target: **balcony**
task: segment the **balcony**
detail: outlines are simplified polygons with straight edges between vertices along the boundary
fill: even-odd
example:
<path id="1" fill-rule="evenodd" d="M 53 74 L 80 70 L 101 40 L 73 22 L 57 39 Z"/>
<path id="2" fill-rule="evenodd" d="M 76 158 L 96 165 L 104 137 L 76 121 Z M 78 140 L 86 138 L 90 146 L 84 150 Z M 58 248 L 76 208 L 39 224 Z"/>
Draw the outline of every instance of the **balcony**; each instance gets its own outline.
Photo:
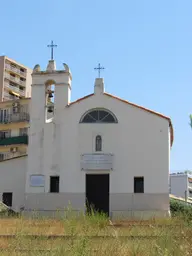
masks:
<path id="1" fill-rule="evenodd" d="M 10 75 L 6 73 L 5 76 L 6 78 L 20 85 L 25 86 L 26 82 L 27 81 L 23 81 L 19 79 L 16 77 Z"/>
<path id="2" fill-rule="evenodd" d="M 0 115 L 0 124 L 16 123 L 19 122 L 29 122 L 30 118 L 30 117 L 29 113 L 26 113 L 25 112 L 21 113 L 9 114 L 3 117 L 3 119 Z"/>
<path id="3" fill-rule="evenodd" d="M 20 69 L 12 66 L 8 64 L 5 64 L 5 67 L 6 69 L 18 74 L 24 76 L 22 77 L 26 77 L 26 72 L 21 71 Z"/>
<path id="4" fill-rule="evenodd" d="M 20 90 L 18 87 L 10 85 L 9 83 L 5 83 L 5 87 L 11 90 L 16 92 L 17 93 L 22 96 L 25 96 L 25 91 L 24 90 Z"/>
<path id="5" fill-rule="evenodd" d="M 9 93 L 5 91 L 4 92 L 4 96 L 3 94 L 4 100 L 15 100 L 19 99 L 19 97 L 14 95 L 12 95 Z"/>
<path id="6" fill-rule="evenodd" d="M 23 153 L 24 152 L 18 152 L 14 153 L 0 153 L 0 162 L 11 159 L 18 157 L 25 156 L 27 155 L 27 152 Z"/>
<path id="7" fill-rule="evenodd" d="M 22 135 L 24 136 L 10 137 L 4 138 L 0 138 L 0 145 L 3 146 L 13 145 L 22 144 L 28 145 L 28 135 Z"/>

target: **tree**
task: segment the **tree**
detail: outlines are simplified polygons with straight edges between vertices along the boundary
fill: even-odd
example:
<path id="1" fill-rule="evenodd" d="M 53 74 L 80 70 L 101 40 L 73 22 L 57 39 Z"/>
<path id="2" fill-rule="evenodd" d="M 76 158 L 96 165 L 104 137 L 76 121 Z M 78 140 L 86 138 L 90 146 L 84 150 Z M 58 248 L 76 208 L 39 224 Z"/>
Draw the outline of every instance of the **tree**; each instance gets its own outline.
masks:
<path id="1" fill-rule="evenodd" d="M 189 115 L 190 121 L 190 123 L 189 124 L 192 129 L 192 114 Z"/>

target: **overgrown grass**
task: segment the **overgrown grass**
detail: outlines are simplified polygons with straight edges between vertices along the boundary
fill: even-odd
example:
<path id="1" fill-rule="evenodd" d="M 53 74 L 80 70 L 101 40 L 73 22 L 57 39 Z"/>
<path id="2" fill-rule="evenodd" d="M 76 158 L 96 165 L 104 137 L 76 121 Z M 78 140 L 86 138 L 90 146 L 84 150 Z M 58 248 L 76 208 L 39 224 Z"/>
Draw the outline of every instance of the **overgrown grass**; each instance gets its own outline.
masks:
<path id="1" fill-rule="evenodd" d="M 169 219 L 162 219 L 146 221 L 122 221 L 112 222 L 104 215 L 93 213 L 88 216 L 81 214 L 77 217 L 69 209 L 63 216 L 52 219 L 40 217 L 36 215 L 36 218 L 27 219 L 23 217 L 13 218 L 6 218 L 0 219 L 0 235 L 10 234 L 14 234 L 16 237 L 6 237 L 0 236 L 0 248 L 7 249 L 1 251 L 0 255 L 38 255 L 53 255 L 58 256 L 62 255 L 79 256 L 97 255 L 102 256 L 126 256 L 155 256 L 159 255 L 166 256 L 191 255 L 192 233 L 191 227 L 186 223 L 184 219 L 177 216 Z M 56 238 L 52 235 L 61 236 Z M 29 237 L 28 235 L 39 235 Z M 46 237 L 51 234 L 52 237 Z"/>
<path id="2" fill-rule="evenodd" d="M 184 202 L 173 199 L 171 199 L 170 202 L 170 207 L 172 215 L 172 216 L 176 216 L 178 217 L 179 215 L 180 219 L 181 219 L 189 225 L 192 225 L 192 206 L 191 204 L 187 204 Z"/>

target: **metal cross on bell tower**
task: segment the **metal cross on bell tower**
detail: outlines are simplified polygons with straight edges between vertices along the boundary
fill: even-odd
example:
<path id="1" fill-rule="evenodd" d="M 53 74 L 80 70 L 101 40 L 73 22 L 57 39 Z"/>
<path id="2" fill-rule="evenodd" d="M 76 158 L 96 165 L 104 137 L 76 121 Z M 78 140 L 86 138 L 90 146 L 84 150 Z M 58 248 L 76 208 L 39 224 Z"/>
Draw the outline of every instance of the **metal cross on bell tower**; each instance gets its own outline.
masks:
<path id="1" fill-rule="evenodd" d="M 51 60 L 53 60 L 53 48 L 58 46 L 52 42 L 54 41 L 52 40 L 50 45 L 48 45 L 46 46 L 51 48 Z"/>
<path id="2" fill-rule="evenodd" d="M 100 78 L 100 74 L 101 70 L 104 70 L 106 68 L 102 67 L 101 66 L 99 62 L 98 67 L 94 68 L 94 70 L 98 70 L 98 78 Z"/>

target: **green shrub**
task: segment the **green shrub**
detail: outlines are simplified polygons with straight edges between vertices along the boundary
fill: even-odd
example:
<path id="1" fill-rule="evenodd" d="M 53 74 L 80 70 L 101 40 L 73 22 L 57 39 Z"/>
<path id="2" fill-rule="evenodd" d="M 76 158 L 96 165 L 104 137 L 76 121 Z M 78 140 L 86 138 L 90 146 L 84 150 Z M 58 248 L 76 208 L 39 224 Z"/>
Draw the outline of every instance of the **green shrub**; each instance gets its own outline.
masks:
<path id="1" fill-rule="evenodd" d="M 183 218 L 188 222 L 192 222 L 192 205 L 188 204 L 184 202 L 173 199 L 170 199 L 170 208 L 172 216 L 179 216 Z"/>

